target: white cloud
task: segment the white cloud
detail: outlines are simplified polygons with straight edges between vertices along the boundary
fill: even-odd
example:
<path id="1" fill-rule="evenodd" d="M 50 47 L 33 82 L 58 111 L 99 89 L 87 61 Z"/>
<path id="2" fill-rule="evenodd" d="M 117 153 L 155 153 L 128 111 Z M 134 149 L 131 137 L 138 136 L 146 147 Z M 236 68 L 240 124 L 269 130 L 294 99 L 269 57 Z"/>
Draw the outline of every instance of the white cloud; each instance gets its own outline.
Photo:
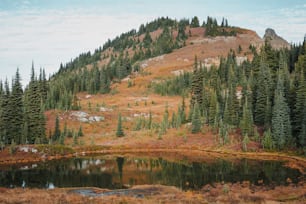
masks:
<path id="1" fill-rule="evenodd" d="M 136 28 L 142 23 L 151 20 L 151 17 L 142 15 L 117 15 L 112 16 L 94 12 L 90 13 L 79 10 L 78 11 L 72 10 L 68 11 L 52 10 L 42 13 L 39 11 L 32 10 L 30 11 L 20 11 L 16 13 L 1 12 L 0 29 L 0 60 L 1 67 L 0 79 L 13 76 L 18 65 L 24 80 L 24 85 L 29 79 L 29 70 L 33 59 L 37 69 L 44 67 L 47 73 L 53 73 L 57 71 L 61 62 L 65 63 L 83 52 L 92 51 L 102 45 L 109 38 L 113 38 L 118 35 L 131 29 Z"/>
<path id="2" fill-rule="evenodd" d="M 295 6 L 291 8 L 273 9 L 268 9 L 255 12 L 242 12 L 238 14 L 232 15 L 229 13 L 224 16 L 228 16 L 230 24 L 237 25 L 254 30 L 262 37 L 264 34 L 266 28 L 273 28 L 277 33 L 277 34 L 281 36 L 289 42 L 301 42 L 306 31 L 306 12 L 303 6 Z"/>
<path id="3" fill-rule="evenodd" d="M 37 68 L 44 67 L 48 73 L 53 73 L 57 71 L 61 62 L 66 63 L 81 53 L 90 50 L 92 51 L 100 46 L 109 38 L 113 38 L 122 33 L 134 28 L 138 28 L 140 24 L 150 21 L 165 13 L 171 17 L 191 17 L 186 15 L 191 13 L 205 20 L 207 15 L 213 16 L 219 19 L 223 17 L 228 18 L 230 24 L 255 30 L 262 37 L 266 28 L 270 27 L 276 30 L 278 34 L 286 39 L 290 42 L 297 42 L 303 40 L 303 37 L 306 32 L 306 4 L 294 6 L 290 8 L 276 9 L 270 9 L 258 11 L 253 10 L 235 12 L 231 11 L 222 12 L 208 8 L 199 9 L 202 4 L 202 0 L 195 9 L 202 12 L 191 12 L 188 8 L 180 10 L 176 9 L 169 9 L 172 5 L 160 6 L 152 9 L 147 13 L 145 6 L 141 4 L 132 6 L 128 8 L 129 12 L 125 12 L 123 8 L 118 12 L 114 12 L 115 9 L 106 8 L 86 9 L 73 9 L 53 10 L 47 9 L 39 10 L 34 8 L 30 9 L 24 9 L 13 11 L 0 11 L 0 79 L 13 76 L 18 65 L 24 80 L 24 85 L 29 79 L 30 67 L 33 59 Z M 23 7 L 29 6 L 25 0 Z"/>

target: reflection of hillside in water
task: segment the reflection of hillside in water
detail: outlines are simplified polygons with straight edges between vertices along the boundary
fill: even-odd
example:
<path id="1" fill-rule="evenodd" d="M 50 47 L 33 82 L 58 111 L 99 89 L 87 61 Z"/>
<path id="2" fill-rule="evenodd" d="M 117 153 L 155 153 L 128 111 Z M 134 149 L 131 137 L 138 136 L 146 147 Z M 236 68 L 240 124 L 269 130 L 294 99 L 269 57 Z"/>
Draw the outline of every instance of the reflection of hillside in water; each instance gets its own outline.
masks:
<path id="1" fill-rule="evenodd" d="M 34 165 L 33 168 L 22 168 L 6 167 L 0 174 L 0 185 L 6 187 L 34 187 L 43 188 L 66 187 L 96 187 L 114 189 L 130 187 L 134 185 L 149 184 L 160 184 L 178 187 L 182 189 L 199 189 L 208 184 L 212 184 L 220 182 L 237 182 L 248 181 L 253 184 L 258 185 L 286 185 L 288 181 L 295 183 L 304 180 L 304 175 L 297 170 L 285 166 L 284 162 L 274 161 L 263 161 L 243 159 L 233 161 L 221 159 L 215 159 L 214 161 L 190 162 L 188 160 L 180 161 L 167 160 L 160 158 L 142 158 L 103 156 L 97 156 L 85 158 L 76 158 L 57 161 L 51 161 Z"/>

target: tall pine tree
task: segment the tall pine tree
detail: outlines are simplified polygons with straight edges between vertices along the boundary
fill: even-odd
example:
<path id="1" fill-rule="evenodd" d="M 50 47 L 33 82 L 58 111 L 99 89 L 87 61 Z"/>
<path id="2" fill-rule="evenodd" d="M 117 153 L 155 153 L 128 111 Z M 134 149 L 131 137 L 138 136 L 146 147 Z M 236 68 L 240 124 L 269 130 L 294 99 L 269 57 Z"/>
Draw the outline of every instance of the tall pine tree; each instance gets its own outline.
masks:
<path id="1" fill-rule="evenodd" d="M 274 96 L 274 104 L 272 114 L 272 135 L 274 142 L 275 146 L 279 149 L 283 149 L 287 146 L 292 144 L 292 137 L 290 115 L 290 110 L 284 96 L 284 82 L 282 69 L 278 71 L 278 76 L 277 85 Z"/>
<path id="2" fill-rule="evenodd" d="M 35 143 L 41 143 L 45 142 L 46 139 L 45 126 L 46 123 L 41 100 L 41 94 L 39 86 L 39 83 L 35 75 L 34 66 L 32 63 L 31 80 L 25 92 L 25 120 L 27 121 L 28 129 L 28 134 L 29 138 L 27 138 L 27 141 L 32 144 Z"/>
<path id="3" fill-rule="evenodd" d="M 21 79 L 19 74 L 19 70 L 17 69 L 15 77 L 13 80 L 12 89 L 12 93 L 10 97 L 11 115 L 11 121 L 10 121 L 12 129 L 10 134 L 12 134 L 11 136 L 14 140 L 16 144 L 20 144 L 23 132 L 23 125 L 24 121 L 23 118 L 24 114 L 23 97 L 23 91 L 21 83 L 20 84 Z"/>

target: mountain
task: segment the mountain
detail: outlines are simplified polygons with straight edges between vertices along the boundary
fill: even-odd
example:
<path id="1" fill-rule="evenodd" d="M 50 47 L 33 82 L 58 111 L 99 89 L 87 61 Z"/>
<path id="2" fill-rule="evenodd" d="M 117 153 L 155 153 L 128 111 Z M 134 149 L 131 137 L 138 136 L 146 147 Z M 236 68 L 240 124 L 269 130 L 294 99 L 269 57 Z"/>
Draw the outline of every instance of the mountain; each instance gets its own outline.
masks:
<path id="1" fill-rule="evenodd" d="M 263 37 L 263 40 L 269 42 L 273 48 L 277 49 L 286 48 L 290 49 L 290 44 L 284 39 L 276 34 L 275 30 L 271 29 L 272 28 L 267 28 Z"/>

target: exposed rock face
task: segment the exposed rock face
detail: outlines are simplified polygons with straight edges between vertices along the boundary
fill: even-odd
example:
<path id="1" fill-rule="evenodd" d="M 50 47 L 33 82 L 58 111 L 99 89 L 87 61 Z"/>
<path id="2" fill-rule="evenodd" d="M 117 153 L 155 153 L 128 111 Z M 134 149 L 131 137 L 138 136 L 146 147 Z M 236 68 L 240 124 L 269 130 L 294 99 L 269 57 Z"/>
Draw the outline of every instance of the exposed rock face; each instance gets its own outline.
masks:
<path id="1" fill-rule="evenodd" d="M 274 49 L 289 48 L 290 48 L 290 44 L 285 40 L 282 37 L 278 36 L 274 30 L 270 28 L 267 28 L 265 32 L 265 34 L 263 38 L 266 42 L 266 39 L 271 45 Z"/>

